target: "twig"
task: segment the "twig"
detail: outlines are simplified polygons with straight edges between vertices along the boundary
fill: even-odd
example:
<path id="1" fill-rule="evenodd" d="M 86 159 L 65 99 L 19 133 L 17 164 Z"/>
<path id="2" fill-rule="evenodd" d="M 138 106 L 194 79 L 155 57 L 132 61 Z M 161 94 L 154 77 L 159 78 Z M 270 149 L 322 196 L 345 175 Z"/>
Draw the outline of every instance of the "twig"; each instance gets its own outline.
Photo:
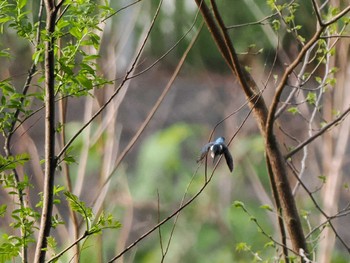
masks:
<path id="1" fill-rule="evenodd" d="M 257 21 L 244 23 L 242 24 L 233 25 L 229 26 L 226 26 L 227 29 L 231 29 L 243 27 L 255 25 L 263 25 L 265 21 L 270 19 L 275 16 L 279 14 L 276 12 Z"/>
<path id="2" fill-rule="evenodd" d="M 47 263 L 53 262 L 59 258 L 65 253 L 70 250 L 70 249 L 76 245 L 81 241 L 85 239 L 85 238 L 89 236 L 89 234 L 86 230 L 86 232 L 71 244 L 68 246 L 63 250 L 59 253 L 57 254 L 53 257 L 48 260 Z"/>
<path id="3" fill-rule="evenodd" d="M 103 106 L 101 106 L 99 110 L 92 116 L 90 120 L 85 123 L 75 134 L 60 151 L 57 156 L 58 159 L 62 157 L 62 156 L 65 152 L 80 134 L 84 131 L 87 126 L 91 124 L 94 119 L 101 114 L 101 113 L 112 101 L 118 94 L 121 89 L 124 85 L 128 78 L 133 72 L 135 68 L 136 64 L 137 64 L 146 44 L 150 34 L 154 26 L 156 19 L 158 16 L 160 9 L 163 0 L 161 0 L 155 13 L 148 31 L 138 51 L 136 56 L 131 65 L 124 78 L 118 87 L 108 100 L 107 100 Z"/>
<path id="4" fill-rule="evenodd" d="M 197 193 L 170 215 L 157 224 L 141 236 L 132 243 L 121 252 L 117 255 L 108 261 L 109 263 L 113 262 L 119 258 L 134 247 L 144 239 L 147 237 L 161 226 L 167 222 L 175 216 L 194 201 L 205 189 L 208 185 L 212 179 L 216 170 L 217 167 L 222 157 L 223 156 L 220 156 L 218 161 L 214 167 L 212 172 L 201 188 L 199 189 Z M 241 129 L 248 119 L 253 110 L 251 107 L 249 112 L 240 125 L 237 130 L 232 137 L 231 140 L 234 138 Z M 222 121 L 220 121 L 213 129 L 212 133 L 213 133 L 215 129 Z M 197 173 L 198 167 L 196 171 L 195 173 Z"/>
<path id="5" fill-rule="evenodd" d="M 350 107 L 349 107 L 337 118 L 331 122 L 326 125 L 316 133 L 312 136 L 307 139 L 294 148 L 294 149 L 284 156 L 285 159 L 289 159 L 290 158 L 304 147 L 317 138 L 330 129 L 334 126 L 338 125 L 349 113 L 350 111 Z"/>
<path id="6" fill-rule="evenodd" d="M 317 0 L 312 0 L 311 3 L 312 1 L 313 8 L 316 14 L 317 20 L 320 26 L 322 26 L 323 25 L 323 21 L 320 13 L 320 9 L 319 9 L 317 4 L 316 1 Z"/>
<path id="7" fill-rule="evenodd" d="M 161 227 L 159 227 L 158 230 L 159 239 L 161 252 L 162 256 L 162 262 L 166 254 L 166 252 L 164 252 L 162 236 Z M 160 198 L 158 188 L 157 191 L 157 210 L 158 208 L 157 214 L 157 218 L 159 224 L 160 221 Z"/>
<path id="8" fill-rule="evenodd" d="M 110 15 L 106 17 L 106 18 L 101 21 L 102 22 L 104 22 L 108 19 L 115 15 L 123 10 L 124 10 L 142 1 L 143 0 L 137 0 L 133 2 L 129 4 L 128 4 L 125 6 L 120 8 L 114 12 Z"/>
<path id="9" fill-rule="evenodd" d="M 182 67 L 189 52 L 192 48 L 196 41 L 201 31 L 202 25 L 195 36 L 194 36 L 188 47 L 180 60 L 172 76 L 167 85 L 152 108 L 147 117 L 142 124 L 137 132 L 124 149 L 120 154 L 115 162 L 114 168 L 101 186 L 100 191 L 98 191 L 98 196 L 94 200 L 94 204 L 96 203 L 102 190 L 111 178 L 119 166 L 122 161 L 137 141 L 146 128 L 150 121 L 153 117 L 156 112 L 163 101 L 165 97 L 171 88 Z"/>
<path id="10" fill-rule="evenodd" d="M 308 189 L 304 183 L 299 179 L 298 174 L 293 170 L 295 169 L 291 169 L 296 178 L 299 182 L 300 184 L 307 193 L 314 204 L 315 206 L 326 219 L 329 219 L 329 218 L 333 219 L 333 217 L 326 214 L 317 202 L 313 195 Z M 339 240 L 350 253 L 350 248 L 347 246 L 345 241 L 340 237 L 331 221 L 332 220 L 328 220 L 328 222 L 334 233 Z M 290 163 L 286 163 L 291 167 L 292 168 Z"/>
<path id="11" fill-rule="evenodd" d="M 161 262 L 164 262 L 166 254 L 168 253 L 170 246 L 171 241 L 174 233 L 175 229 L 180 213 L 177 213 L 175 217 L 175 219 L 171 230 L 170 237 L 169 237 L 167 245 L 164 253 L 162 253 L 162 258 Z M 190 181 L 187 186 L 183 196 L 179 207 L 183 206 L 187 194 L 191 185 L 192 184 L 196 174 L 199 168 L 199 166 L 197 166 L 197 168 Z M 207 182 L 207 181 L 208 180 L 204 181 Z M 160 231 L 160 228 L 159 229 Z"/>

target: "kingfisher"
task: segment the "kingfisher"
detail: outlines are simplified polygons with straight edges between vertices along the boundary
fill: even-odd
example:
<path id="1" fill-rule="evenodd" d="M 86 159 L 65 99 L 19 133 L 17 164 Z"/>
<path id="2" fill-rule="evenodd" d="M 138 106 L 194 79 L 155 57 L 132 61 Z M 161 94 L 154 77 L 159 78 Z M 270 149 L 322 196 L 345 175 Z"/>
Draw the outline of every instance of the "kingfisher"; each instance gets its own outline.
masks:
<path id="1" fill-rule="evenodd" d="M 217 157 L 223 154 L 224 154 L 225 159 L 229 169 L 231 173 L 232 172 L 234 167 L 233 163 L 233 159 L 229 151 L 227 146 L 225 144 L 225 138 L 223 137 L 218 137 L 214 142 L 210 142 L 203 147 L 201 151 L 201 154 L 197 162 L 200 162 L 207 155 L 208 151 L 211 151 L 210 155 L 213 159 L 213 163 L 216 161 Z"/>

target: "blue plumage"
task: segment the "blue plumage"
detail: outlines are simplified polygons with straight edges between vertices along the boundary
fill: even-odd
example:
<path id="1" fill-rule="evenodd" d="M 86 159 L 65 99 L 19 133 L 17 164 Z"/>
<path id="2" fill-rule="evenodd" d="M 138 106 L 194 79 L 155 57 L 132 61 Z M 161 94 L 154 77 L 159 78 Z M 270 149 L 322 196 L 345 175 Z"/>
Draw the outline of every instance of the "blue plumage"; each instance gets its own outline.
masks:
<path id="1" fill-rule="evenodd" d="M 203 147 L 201 151 L 201 155 L 197 161 L 198 162 L 204 159 L 204 158 L 210 150 L 210 155 L 213 159 L 213 162 L 215 162 L 218 156 L 224 154 L 225 159 L 229 169 L 232 173 L 234 167 L 233 163 L 233 159 L 227 147 L 224 142 L 225 142 L 225 138 L 223 137 L 219 137 L 213 142 L 211 142 L 207 144 Z"/>

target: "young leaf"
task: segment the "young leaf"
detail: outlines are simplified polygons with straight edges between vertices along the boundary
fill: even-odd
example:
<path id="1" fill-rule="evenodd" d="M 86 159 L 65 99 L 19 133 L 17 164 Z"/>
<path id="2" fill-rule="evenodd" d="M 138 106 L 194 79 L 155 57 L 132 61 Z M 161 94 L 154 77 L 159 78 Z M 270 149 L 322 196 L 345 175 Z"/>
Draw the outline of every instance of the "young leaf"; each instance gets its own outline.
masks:
<path id="1" fill-rule="evenodd" d="M 273 212 L 273 208 L 267 204 L 263 205 L 261 205 L 260 208 Z"/>
<path id="2" fill-rule="evenodd" d="M 314 92 L 308 92 L 307 97 L 306 99 L 309 104 L 314 105 L 316 104 L 316 98 L 317 100 L 316 93 Z"/>
<path id="3" fill-rule="evenodd" d="M 65 194 L 66 198 L 69 202 L 70 205 L 72 209 L 82 215 L 84 221 L 90 221 L 93 217 L 93 213 L 91 208 L 87 207 L 85 203 L 84 202 L 79 200 L 79 198 L 75 195 L 67 191 L 63 194 Z"/>
<path id="4" fill-rule="evenodd" d="M 290 107 L 290 109 L 289 107 L 287 111 L 293 114 L 293 115 L 297 115 L 295 114 L 299 113 L 299 111 L 297 107 Z"/>
<path id="5" fill-rule="evenodd" d="M 235 200 L 237 201 L 234 201 L 233 205 L 237 208 L 244 208 L 245 207 L 243 202 L 239 201 Z"/>
<path id="6" fill-rule="evenodd" d="M 0 217 L 4 217 L 5 214 L 7 209 L 7 205 L 5 204 L 4 204 L 0 206 Z"/>

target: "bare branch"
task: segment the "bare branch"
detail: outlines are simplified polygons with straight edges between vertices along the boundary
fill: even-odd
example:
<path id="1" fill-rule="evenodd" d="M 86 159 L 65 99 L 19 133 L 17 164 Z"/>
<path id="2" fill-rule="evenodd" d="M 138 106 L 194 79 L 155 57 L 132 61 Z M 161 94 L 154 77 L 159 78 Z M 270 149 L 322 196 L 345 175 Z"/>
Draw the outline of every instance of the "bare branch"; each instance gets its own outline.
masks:
<path id="1" fill-rule="evenodd" d="M 142 1 L 143 0 L 137 0 L 133 2 L 129 4 L 128 4 L 125 6 L 120 8 L 107 17 L 100 22 L 104 22 L 110 18 L 123 10 L 124 10 Z"/>
<path id="2" fill-rule="evenodd" d="M 55 255 L 55 256 L 51 258 L 46 262 L 50 263 L 48 262 L 54 262 L 58 259 L 64 254 L 68 251 L 73 247 L 76 246 L 76 245 L 90 235 L 89 234 L 88 232 L 83 232 L 85 233 L 81 236 L 71 244 L 68 246 L 63 250 L 59 253 Z"/>
<path id="3" fill-rule="evenodd" d="M 255 25 L 264 25 L 264 22 L 278 15 L 278 13 L 274 13 L 259 20 L 254 22 L 250 22 L 236 25 L 226 26 L 227 29 L 231 29 L 243 27 Z"/>
<path id="4" fill-rule="evenodd" d="M 117 255 L 108 261 L 109 263 L 113 262 L 118 259 L 144 239 L 175 216 L 176 216 L 185 208 L 198 198 L 208 185 L 211 181 L 214 175 L 218 165 L 219 164 L 222 157 L 221 155 L 218 160 L 218 161 L 214 167 L 212 172 L 208 178 L 204 183 L 202 187 L 198 190 L 198 192 L 171 214 L 141 236 Z M 246 122 L 248 119 L 253 110 L 252 107 L 240 125 L 237 130 L 233 135 L 230 141 L 234 138 Z M 199 166 L 198 166 L 194 174 L 194 175 L 198 173 Z M 213 133 L 215 129 L 219 124 L 217 124 L 214 128 L 212 132 Z"/>
<path id="5" fill-rule="evenodd" d="M 349 113 L 350 111 L 350 107 L 347 109 L 337 118 L 323 127 L 321 130 L 316 133 L 311 137 L 310 137 L 300 144 L 287 154 L 285 155 L 285 159 L 288 159 L 292 157 L 292 156 L 314 140 L 330 129 L 334 126 L 338 125 Z"/>
<path id="6" fill-rule="evenodd" d="M 93 203 L 96 204 L 97 201 L 102 190 L 106 185 L 112 177 L 122 161 L 137 141 L 146 128 L 150 121 L 151 120 L 166 96 L 170 90 L 184 63 L 190 51 L 198 38 L 200 33 L 203 26 L 203 22 L 197 33 L 193 38 L 183 55 L 178 64 L 171 78 L 162 93 L 159 97 L 157 101 L 152 108 L 147 117 L 142 124 L 135 135 L 133 137 L 128 144 L 120 154 L 115 162 L 114 168 L 104 182 L 101 187 Z"/>
<path id="7" fill-rule="evenodd" d="M 317 0 L 312 0 L 313 8 L 316 14 L 318 22 L 320 26 L 323 26 L 323 23 L 322 18 L 320 13 L 320 9 L 319 9 L 317 4 L 316 1 Z"/>
<path id="8" fill-rule="evenodd" d="M 339 13 L 331 19 L 328 21 L 323 23 L 323 27 L 324 26 L 326 27 L 334 23 L 347 14 L 350 10 L 350 5 L 349 5 Z"/>

